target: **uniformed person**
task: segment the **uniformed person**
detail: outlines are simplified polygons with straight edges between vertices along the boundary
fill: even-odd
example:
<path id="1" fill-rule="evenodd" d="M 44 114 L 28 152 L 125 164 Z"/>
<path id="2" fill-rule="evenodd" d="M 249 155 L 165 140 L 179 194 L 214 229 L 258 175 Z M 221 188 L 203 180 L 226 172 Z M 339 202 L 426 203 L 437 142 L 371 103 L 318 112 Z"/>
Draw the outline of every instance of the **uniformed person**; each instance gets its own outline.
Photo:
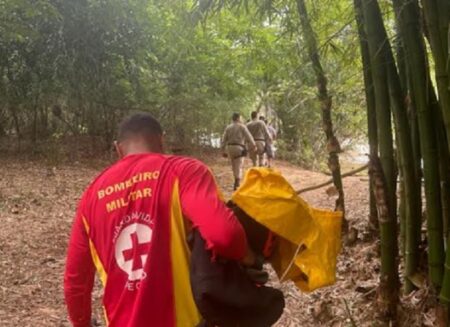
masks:
<path id="1" fill-rule="evenodd" d="M 262 120 L 258 120 L 258 115 L 256 111 L 251 112 L 251 121 L 246 125 L 253 138 L 257 147 L 254 150 L 249 152 L 251 160 L 252 160 L 253 166 L 263 166 L 264 162 L 264 155 L 266 146 L 266 142 L 271 142 L 272 139 L 266 125 Z"/>
<path id="2" fill-rule="evenodd" d="M 250 151 L 254 151 L 256 145 L 252 136 L 247 128 L 241 121 L 241 115 L 235 112 L 232 116 L 232 123 L 226 127 L 222 138 L 221 145 L 222 150 L 225 157 L 229 157 L 231 163 L 235 181 L 234 182 L 234 190 L 238 189 L 242 176 L 242 170 L 244 158 L 247 154 L 247 144 Z"/>
<path id="3" fill-rule="evenodd" d="M 259 119 L 263 121 L 266 125 L 269 133 L 272 139 L 273 140 L 266 140 L 266 145 L 265 150 L 267 157 L 267 167 L 271 168 L 271 164 L 273 160 L 275 155 L 275 151 L 274 142 L 276 140 L 277 136 L 277 132 L 275 128 L 271 125 L 267 123 L 269 122 L 265 119 L 265 117 L 261 115 Z"/>
<path id="4" fill-rule="evenodd" d="M 69 243 L 64 280 L 64 292 L 70 320 L 74 327 L 91 327 L 91 301 L 96 269 L 104 287 L 103 308 L 108 327 L 138 327 L 147 326 L 158 327 L 197 326 L 202 321 L 191 290 L 189 256 L 185 228 L 189 225 L 197 231 L 214 255 L 232 260 L 240 260 L 247 265 L 254 265 L 254 260 L 243 228 L 231 210 L 227 208 L 220 197 L 214 178 L 207 167 L 199 161 L 185 157 L 164 155 L 162 146 L 163 132 L 160 123 L 147 113 L 139 113 L 126 118 L 120 125 L 116 150 L 121 159 L 104 171 L 93 181 L 85 192 L 79 204 Z"/>

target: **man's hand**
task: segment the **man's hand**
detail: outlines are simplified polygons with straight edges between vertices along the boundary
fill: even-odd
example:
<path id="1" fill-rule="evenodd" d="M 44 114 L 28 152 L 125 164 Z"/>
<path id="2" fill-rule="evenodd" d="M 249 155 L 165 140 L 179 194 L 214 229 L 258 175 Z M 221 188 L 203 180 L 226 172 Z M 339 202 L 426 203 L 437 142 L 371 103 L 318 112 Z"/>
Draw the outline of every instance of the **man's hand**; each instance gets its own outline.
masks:
<path id="1" fill-rule="evenodd" d="M 269 279 L 269 275 L 265 270 L 261 269 L 262 270 L 248 267 L 245 270 L 247 274 L 253 282 L 257 283 L 258 284 L 263 285 L 267 283 Z"/>
<path id="2" fill-rule="evenodd" d="M 256 257 L 252 250 L 249 247 L 245 256 L 241 261 L 241 264 L 245 266 L 251 267 L 252 266 L 256 263 Z"/>

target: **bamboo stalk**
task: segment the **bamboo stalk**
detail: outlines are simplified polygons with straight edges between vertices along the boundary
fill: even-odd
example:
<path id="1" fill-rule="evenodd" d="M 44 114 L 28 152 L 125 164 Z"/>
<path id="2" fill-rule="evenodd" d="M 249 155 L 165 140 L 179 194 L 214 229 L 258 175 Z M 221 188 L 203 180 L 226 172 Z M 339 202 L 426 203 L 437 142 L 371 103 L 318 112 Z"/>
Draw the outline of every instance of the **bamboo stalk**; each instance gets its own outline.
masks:
<path id="1" fill-rule="evenodd" d="M 450 146 L 450 97 L 449 84 L 450 80 L 448 70 L 448 51 L 447 47 L 448 43 L 449 19 L 450 13 L 449 14 L 450 6 L 448 0 L 421 0 L 431 48 L 435 64 L 436 79 L 440 102 L 441 110 L 443 115 L 446 132 L 448 146 Z"/>
<path id="2" fill-rule="evenodd" d="M 428 79 L 427 62 L 423 39 L 420 28 L 418 4 L 416 0 L 393 0 L 394 5 L 397 9 L 400 29 L 406 52 L 408 59 L 409 70 L 411 79 L 411 88 L 417 110 L 419 130 L 420 132 L 420 145 L 423 158 L 427 218 L 428 230 L 429 252 L 428 258 L 429 262 L 429 274 L 432 285 L 439 290 L 443 276 L 444 248 L 443 240 L 442 211 L 440 195 L 438 153 L 433 123 L 433 114 L 429 107 L 428 90 Z"/>
<path id="3" fill-rule="evenodd" d="M 387 65 L 384 51 L 382 51 L 382 46 L 386 41 L 380 9 L 376 0 L 362 0 L 364 23 L 371 60 L 372 73 L 376 102 L 376 113 L 380 158 L 371 155 L 371 163 L 374 186 L 374 194 L 377 201 L 378 215 L 380 229 L 381 249 L 381 261 L 380 294 L 384 304 L 381 309 L 383 316 L 391 320 L 395 319 L 398 300 L 398 273 L 397 258 L 398 254 L 396 216 L 396 196 L 395 192 L 396 182 L 396 172 L 394 160 L 393 143 L 389 94 Z"/>
<path id="4" fill-rule="evenodd" d="M 381 263 L 380 290 L 380 295 L 382 299 L 382 307 L 384 318 L 391 320 L 395 320 L 398 300 L 398 286 L 399 284 L 397 270 L 397 255 L 388 256 L 387 254 L 395 254 L 397 250 L 395 242 L 386 242 L 386 238 L 382 238 L 386 233 L 390 233 L 392 226 L 396 224 L 395 217 L 390 211 L 390 208 L 387 189 L 387 184 L 383 170 L 381 161 L 378 156 L 370 156 L 369 174 L 372 175 L 373 188 L 377 206 L 380 228 L 380 232 L 382 237 L 381 242 Z M 386 267 L 386 260 L 391 261 L 393 258 L 393 262 L 389 266 L 393 271 L 387 274 Z"/>
<path id="5" fill-rule="evenodd" d="M 411 138 L 413 150 L 413 155 L 415 180 L 417 187 L 419 195 L 417 199 L 417 211 L 422 213 L 422 169 L 421 164 L 422 160 L 420 148 L 420 135 L 419 131 L 417 115 L 413 98 L 409 94 L 407 97 L 408 113 L 411 129 Z M 420 240 L 421 238 L 421 233 L 422 219 L 420 218 L 417 222 L 417 239 Z M 410 84 L 409 80 L 410 80 L 408 72 L 408 85 Z M 409 85 L 407 89 L 410 89 Z"/>
<path id="6" fill-rule="evenodd" d="M 448 250 L 447 251 L 445 261 L 445 265 L 444 276 L 441 291 L 439 296 L 440 302 L 449 307 L 450 303 L 450 251 Z M 450 249 L 450 236 L 448 237 L 447 238 L 447 249 L 449 249 Z"/>
<path id="7" fill-rule="evenodd" d="M 366 105 L 368 129 L 369 149 L 371 155 L 374 155 L 378 153 L 378 138 L 377 134 L 376 111 L 375 95 L 372 78 L 372 72 L 370 64 L 370 55 L 367 41 L 367 37 L 363 26 L 364 20 L 361 0 L 354 0 L 355 17 L 356 19 L 360 45 L 360 49 L 363 66 L 363 74 L 365 89 Z M 369 209 L 370 207 L 369 216 L 369 220 L 372 226 L 378 226 L 377 212 L 374 195 L 373 194 L 372 183 L 369 176 Z"/>
<path id="8" fill-rule="evenodd" d="M 439 162 L 439 169 L 441 192 L 442 213 L 444 238 L 446 238 L 449 232 L 450 226 L 450 173 L 449 169 L 450 165 L 450 159 L 445 133 L 445 128 L 443 124 L 443 117 L 439 107 L 439 103 L 432 85 L 430 81 L 429 86 L 429 104 L 433 114 L 436 138 L 437 139 Z"/>
<path id="9" fill-rule="evenodd" d="M 388 72 L 388 81 L 390 97 L 396 126 L 400 169 L 402 173 L 404 198 L 405 222 L 405 275 L 407 278 L 414 275 L 417 271 L 419 262 L 418 259 L 419 240 L 417 230 L 418 222 L 421 218 L 421 212 L 417 210 L 417 203 L 419 195 L 418 188 L 415 177 L 414 166 L 414 159 L 413 155 L 410 129 L 408 123 L 407 110 L 404 103 L 404 96 L 401 89 L 400 80 L 395 67 L 392 51 L 387 42 L 385 42 L 383 47 L 387 58 Z M 408 293 L 413 290 L 413 284 L 407 279 L 404 290 Z"/>
<path id="10" fill-rule="evenodd" d="M 332 103 L 332 97 L 328 94 L 327 81 L 321 62 L 314 31 L 311 25 L 304 0 L 297 0 L 297 8 L 302 28 L 303 36 L 305 40 L 311 62 L 317 79 L 318 95 L 321 104 L 322 112 L 322 121 L 327 140 L 328 160 L 328 165 L 332 174 L 334 184 L 339 194 L 337 199 L 335 208 L 345 214 L 345 207 L 344 194 L 341 173 L 338 153 L 341 151 L 339 142 L 334 134 L 331 115 Z M 343 226 L 347 226 L 345 222 Z"/>
<path id="11" fill-rule="evenodd" d="M 401 171 L 400 173 L 400 181 L 398 193 L 399 193 L 399 207 L 398 212 L 399 210 L 400 226 L 400 252 L 404 258 L 405 257 L 406 241 L 406 210 L 405 201 L 406 203 L 405 194 L 405 190 L 404 181 Z M 405 277 L 405 284 L 406 294 L 411 290 L 407 290 L 412 286 L 410 286 L 411 282 Z"/>

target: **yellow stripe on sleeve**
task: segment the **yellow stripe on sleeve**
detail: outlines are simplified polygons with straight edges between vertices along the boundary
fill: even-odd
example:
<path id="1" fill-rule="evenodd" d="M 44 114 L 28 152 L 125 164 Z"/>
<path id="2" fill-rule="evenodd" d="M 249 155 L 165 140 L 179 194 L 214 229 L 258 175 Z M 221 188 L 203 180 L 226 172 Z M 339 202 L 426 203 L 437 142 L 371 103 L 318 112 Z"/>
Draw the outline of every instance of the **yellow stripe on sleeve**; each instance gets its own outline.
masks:
<path id="1" fill-rule="evenodd" d="M 107 280 L 107 274 L 101 261 L 99 257 L 96 249 L 94 244 L 90 238 L 89 236 L 89 232 L 90 228 L 86 218 L 82 217 L 83 218 L 83 222 L 89 241 L 89 245 L 92 258 L 94 264 L 98 273 L 103 286 L 104 287 L 105 287 Z"/>
<path id="2" fill-rule="evenodd" d="M 201 318 L 193 298 L 189 277 L 190 253 L 186 240 L 185 227 L 180 204 L 178 179 L 174 185 L 172 194 L 171 205 L 171 257 L 173 277 L 173 284 L 175 303 L 176 327 L 182 327 L 195 326 L 200 323 Z"/>

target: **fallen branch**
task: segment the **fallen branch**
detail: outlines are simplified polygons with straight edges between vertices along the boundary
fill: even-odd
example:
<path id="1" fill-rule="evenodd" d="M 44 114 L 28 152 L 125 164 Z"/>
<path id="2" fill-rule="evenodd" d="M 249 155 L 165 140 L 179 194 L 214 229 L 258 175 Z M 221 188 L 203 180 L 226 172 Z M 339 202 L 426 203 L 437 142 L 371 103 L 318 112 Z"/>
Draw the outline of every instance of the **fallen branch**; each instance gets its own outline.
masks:
<path id="1" fill-rule="evenodd" d="M 312 186 L 302 189 L 296 191 L 297 193 L 298 194 L 310 191 L 321 188 L 328 185 L 333 183 L 333 179 L 331 179 L 326 182 L 313 186 Z M 358 168 L 348 172 L 341 175 L 342 178 L 354 175 L 368 168 L 368 163 Z"/>
<path id="2" fill-rule="evenodd" d="M 348 317 L 351 323 L 351 326 L 353 327 L 357 327 L 356 323 L 351 313 L 348 303 L 344 298 L 343 301 L 344 302 L 347 314 Z"/>

